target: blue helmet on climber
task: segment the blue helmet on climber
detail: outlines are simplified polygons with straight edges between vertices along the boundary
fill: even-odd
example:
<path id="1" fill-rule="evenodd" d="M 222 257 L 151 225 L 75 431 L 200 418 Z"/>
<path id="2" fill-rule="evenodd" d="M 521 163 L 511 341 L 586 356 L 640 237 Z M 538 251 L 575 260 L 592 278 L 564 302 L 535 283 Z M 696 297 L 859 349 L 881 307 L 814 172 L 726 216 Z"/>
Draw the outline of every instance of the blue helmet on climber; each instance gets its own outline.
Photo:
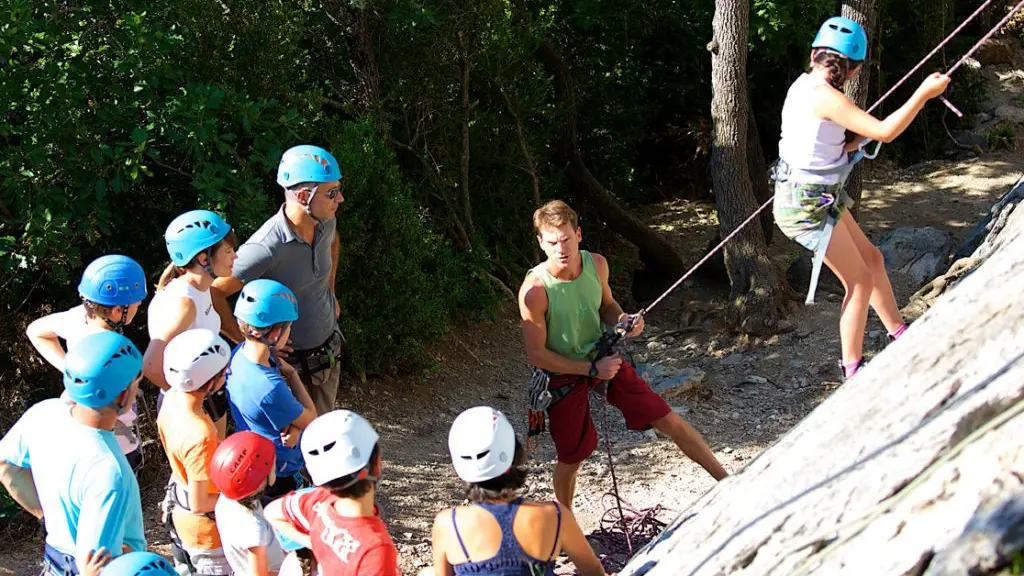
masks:
<path id="1" fill-rule="evenodd" d="M 288 287 L 281 283 L 270 279 L 257 279 L 243 286 L 234 310 L 235 317 L 253 327 L 258 328 L 266 328 L 282 322 L 292 322 L 298 319 L 298 302 L 294 294 Z"/>
<path id="2" fill-rule="evenodd" d="M 298 145 L 289 149 L 283 154 L 278 168 L 277 183 L 284 188 L 288 189 L 298 184 L 310 182 L 315 183 L 329 182 L 343 179 L 339 164 L 332 154 L 321 147 L 310 145 Z"/>
<path id="3" fill-rule="evenodd" d="M 98 409 L 110 404 L 142 374 L 142 355 L 130 340 L 117 332 L 105 331 L 83 337 L 66 355 L 63 383 L 70 399 L 89 408 Z"/>
<path id="4" fill-rule="evenodd" d="M 146 278 L 142 267 L 133 259 L 123 255 L 112 254 L 100 257 L 89 264 L 83 274 L 78 287 L 79 295 L 86 300 L 105 306 L 127 306 L 144 300 L 147 295 Z"/>
<path id="5" fill-rule="evenodd" d="M 164 558 L 154 553 L 138 551 L 125 554 L 111 561 L 102 572 L 103 576 L 173 576 L 177 574 L 171 564 Z"/>
<path id="6" fill-rule="evenodd" d="M 837 52 L 853 61 L 864 61 L 867 54 L 867 36 L 862 26 L 854 20 L 843 17 L 832 17 L 825 21 L 812 43 L 812 48 L 823 48 Z"/>
<path id="7" fill-rule="evenodd" d="M 217 214 L 208 210 L 197 209 L 182 214 L 175 218 L 168 226 L 165 233 L 165 241 L 172 263 L 176 266 L 187 266 L 199 254 L 214 247 L 230 233 L 232 227 Z"/>

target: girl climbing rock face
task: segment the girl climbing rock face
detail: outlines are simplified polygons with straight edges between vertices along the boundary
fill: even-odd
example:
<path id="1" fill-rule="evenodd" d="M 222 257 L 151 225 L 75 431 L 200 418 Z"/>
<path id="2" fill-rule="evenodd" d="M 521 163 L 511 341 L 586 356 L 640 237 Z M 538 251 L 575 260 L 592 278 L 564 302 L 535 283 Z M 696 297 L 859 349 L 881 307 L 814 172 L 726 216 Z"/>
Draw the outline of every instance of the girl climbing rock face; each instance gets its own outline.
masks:
<path id="1" fill-rule="evenodd" d="M 774 212 L 776 223 L 787 237 L 815 252 L 816 267 L 823 260 L 843 283 L 845 291 L 840 320 L 843 377 L 848 380 L 863 364 L 863 343 L 869 306 L 875 310 L 894 341 L 906 328 L 887 275 L 882 254 L 866 237 L 847 209 L 854 203 L 843 190 L 843 183 L 852 166 L 850 155 L 870 140 L 885 143 L 891 142 L 906 129 L 927 102 L 943 93 L 950 81 L 948 76 L 937 73 L 928 76 L 907 102 L 883 120 L 876 119 L 848 99 L 842 91 L 847 81 L 859 72 L 867 57 L 867 36 L 859 24 L 847 18 L 832 17 L 823 24 L 812 44 L 809 70 L 798 78 L 790 88 L 783 108 L 778 167 L 776 173 Z"/>

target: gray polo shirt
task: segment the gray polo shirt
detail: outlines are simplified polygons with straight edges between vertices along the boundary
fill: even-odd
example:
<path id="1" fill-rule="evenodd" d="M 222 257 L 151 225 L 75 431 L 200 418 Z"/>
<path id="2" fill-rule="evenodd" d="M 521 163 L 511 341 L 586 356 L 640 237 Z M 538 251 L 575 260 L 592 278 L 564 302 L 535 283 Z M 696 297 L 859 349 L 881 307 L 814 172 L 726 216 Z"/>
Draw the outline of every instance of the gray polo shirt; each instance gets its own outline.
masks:
<path id="1" fill-rule="evenodd" d="M 299 305 L 299 319 L 293 324 L 291 338 L 294 349 L 301 350 L 314 348 L 324 343 L 331 335 L 336 325 L 334 297 L 329 287 L 332 262 L 330 249 L 336 233 L 335 219 L 320 223 L 315 228 L 312 246 L 296 234 L 287 220 L 282 208 L 261 226 L 237 251 L 238 257 L 234 264 L 233 275 L 244 283 L 260 278 L 273 279 L 289 287 L 296 295 Z"/>

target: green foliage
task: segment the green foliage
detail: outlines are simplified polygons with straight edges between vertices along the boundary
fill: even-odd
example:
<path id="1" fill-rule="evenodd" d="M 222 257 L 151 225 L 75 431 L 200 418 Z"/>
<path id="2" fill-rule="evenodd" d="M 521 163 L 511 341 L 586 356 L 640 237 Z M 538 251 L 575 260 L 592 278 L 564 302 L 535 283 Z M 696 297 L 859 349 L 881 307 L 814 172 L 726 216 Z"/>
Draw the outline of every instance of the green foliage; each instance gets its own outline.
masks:
<path id="1" fill-rule="evenodd" d="M 444 332 L 458 310 L 486 310 L 492 299 L 488 285 L 479 281 L 477 271 L 485 265 L 483 255 L 457 254 L 443 237 L 429 229 L 429 217 L 416 206 L 410 186 L 402 179 L 390 152 L 376 133 L 371 121 L 345 122 L 336 128 L 332 149 L 341 165 L 346 167 L 344 213 L 340 219 L 339 230 L 342 246 L 339 293 L 343 311 L 342 326 L 349 345 L 362 367 L 373 373 L 395 366 L 422 365 L 421 346 Z"/>
<path id="2" fill-rule="evenodd" d="M 1002 122 L 987 129 L 984 135 L 987 149 L 994 151 L 1013 148 L 1014 134 L 1014 130 L 1012 124 L 1006 122 Z"/>
<path id="3" fill-rule="evenodd" d="M 75 302 L 74 286 L 84 263 L 105 252 L 123 252 L 139 259 L 154 281 L 166 258 L 161 235 L 173 215 L 197 206 L 220 210 L 245 239 L 282 201 L 272 179 L 281 150 L 300 141 L 329 145 L 343 162 L 348 196 L 339 221 L 344 255 L 339 276 L 345 328 L 360 364 L 371 372 L 421 365 L 420 347 L 457 320 L 485 312 L 494 299 L 486 274 L 514 287 L 537 258 L 529 217 L 538 200 L 567 197 L 582 214 L 589 247 L 600 249 L 601 227 L 594 210 L 568 186 L 556 151 L 567 117 L 556 101 L 555 84 L 535 53 L 540 42 L 550 42 L 572 67 L 581 153 L 595 177 L 628 204 L 679 196 L 708 197 L 711 20 L 715 0 L 630 2 L 625 0 L 474 1 L 416 0 L 253 2 L 143 0 L 75 5 L 53 0 L 11 0 L 0 34 L 0 200 L 0 372 L 37 383 L 43 373 L 27 351 L 22 332 L 31 317 Z M 766 156 L 773 158 L 781 108 L 788 86 L 805 65 L 814 31 L 836 6 L 824 0 L 755 0 L 751 7 L 748 76 Z M 946 1 L 878 2 L 880 30 L 872 40 L 873 97 L 891 85 L 971 9 Z M 940 105 L 932 104 L 887 153 L 910 162 L 942 142 L 941 122 L 956 123 Z M 981 78 L 963 68 L 949 97 L 968 113 L 981 96 Z M 52 392 L 49 385 L 27 387 L 16 403 Z M 918 76 L 880 111 L 892 110 L 913 90 Z M 946 52 L 958 56 L 975 39 L 964 34 Z M 140 315 L 131 335 L 143 338 L 145 318 Z"/>

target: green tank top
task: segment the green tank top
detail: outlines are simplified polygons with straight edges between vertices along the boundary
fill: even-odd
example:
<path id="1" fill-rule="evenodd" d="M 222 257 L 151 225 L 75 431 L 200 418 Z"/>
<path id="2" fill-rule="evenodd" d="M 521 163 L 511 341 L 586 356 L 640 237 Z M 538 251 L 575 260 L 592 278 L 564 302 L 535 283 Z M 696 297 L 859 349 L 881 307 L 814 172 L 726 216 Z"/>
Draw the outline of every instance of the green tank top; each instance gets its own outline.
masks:
<path id="1" fill-rule="evenodd" d="M 541 280 L 545 288 L 548 300 L 548 309 L 546 313 L 547 333 L 547 348 L 564 356 L 576 360 L 587 359 L 602 334 L 602 324 L 600 318 L 600 310 L 602 298 L 602 288 L 592 256 L 588 251 L 581 251 L 582 263 L 582 272 L 576 279 L 569 281 L 560 280 L 548 273 L 544 264 L 536 266 L 533 271 Z"/>

